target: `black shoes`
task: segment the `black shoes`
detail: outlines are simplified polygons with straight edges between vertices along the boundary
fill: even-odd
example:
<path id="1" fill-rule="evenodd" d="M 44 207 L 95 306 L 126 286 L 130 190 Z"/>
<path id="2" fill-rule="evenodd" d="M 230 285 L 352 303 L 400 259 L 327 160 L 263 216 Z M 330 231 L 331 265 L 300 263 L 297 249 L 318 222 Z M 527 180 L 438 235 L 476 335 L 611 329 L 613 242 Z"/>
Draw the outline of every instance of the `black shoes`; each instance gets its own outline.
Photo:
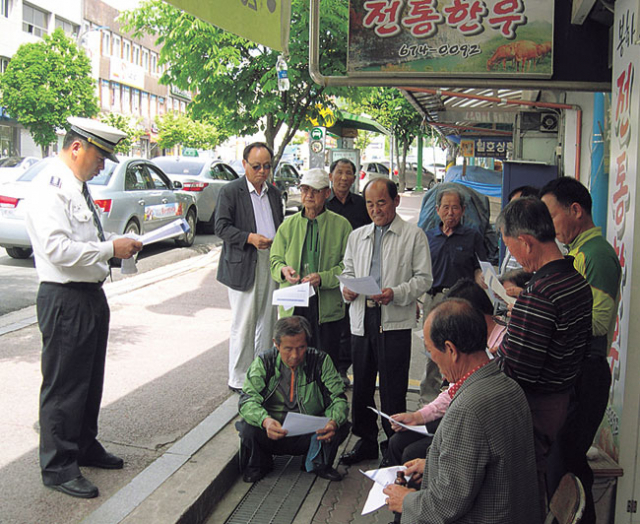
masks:
<path id="1" fill-rule="evenodd" d="M 245 471 L 243 475 L 243 481 L 247 483 L 253 483 L 257 482 L 263 478 L 266 474 L 265 472 L 259 471 Z"/>
<path id="2" fill-rule="evenodd" d="M 123 459 L 105 451 L 104 453 L 98 456 L 85 457 L 78 460 L 78 466 L 93 467 L 104 469 L 122 469 L 124 464 Z"/>
<path id="3" fill-rule="evenodd" d="M 378 459 L 378 452 L 377 448 L 369 448 L 362 446 L 355 445 L 357 446 L 349 452 L 343 453 L 340 458 L 340 462 L 346 465 L 351 465 L 367 460 Z"/>
<path id="4" fill-rule="evenodd" d="M 318 477 L 331 481 L 341 481 L 344 476 L 331 466 L 328 466 L 323 469 L 314 471 Z"/>
<path id="5" fill-rule="evenodd" d="M 87 499 L 96 497 L 100 494 L 98 488 L 85 478 L 80 476 L 61 484 L 48 486 L 53 489 L 74 497 Z"/>

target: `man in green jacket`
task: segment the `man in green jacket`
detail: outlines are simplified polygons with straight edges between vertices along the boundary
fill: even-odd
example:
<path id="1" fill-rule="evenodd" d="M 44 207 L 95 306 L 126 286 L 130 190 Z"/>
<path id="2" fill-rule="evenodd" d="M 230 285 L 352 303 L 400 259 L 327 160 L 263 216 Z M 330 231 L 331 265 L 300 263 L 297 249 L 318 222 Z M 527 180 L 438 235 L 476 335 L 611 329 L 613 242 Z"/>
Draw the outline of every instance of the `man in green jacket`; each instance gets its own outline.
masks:
<path id="1" fill-rule="evenodd" d="M 309 298 L 309 307 L 298 307 L 285 310 L 280 308 L 280 317 L 299 315 L 305 317 L 311 325 L 312 335 L 308 344 L 329 354 L 337 369 L 339 361 L 341 322 L 345 315 L 345 306 L 339 287 L 338 277 L 344 269 L 343 260 L 348 238 L 352 228 L 348 220 L 326 208 L 325 203 L 330 194 L 328 173 L 320 169 L 311 169 L 304 174 L 300 183 L 302 196 L 303 210 L 284 221 L 278 230 L 271 247 L 270 260 L 272 278 L 279 283 L 281 288 L 307 282 L 315 289 L 315 295 Z"/>
<path id="2" fill-rule="evenodd" d="M 340 376 L 327 354 L 309 347 L 310 325 L 304 317 L 293 316 L 280 319 L 274 326 L 274 347 L 257 357 L 248 370 L 239 403 L 239 412 L 242 420 L 235 424 L 241 437 L 240 463 L 244 482 L 256 482 L 265 476 L 272 468 L 272 455 L 306 455 L 305 469 L 325 479 L 337 481 L 342 480 L 342 475 L 332 467 L 338 448 L 349 433 L 348 404 Z M 282 425 L 286 416 L 290 412 L 329 418 L 325 426 L 313 433 L 289 437 Z"/>

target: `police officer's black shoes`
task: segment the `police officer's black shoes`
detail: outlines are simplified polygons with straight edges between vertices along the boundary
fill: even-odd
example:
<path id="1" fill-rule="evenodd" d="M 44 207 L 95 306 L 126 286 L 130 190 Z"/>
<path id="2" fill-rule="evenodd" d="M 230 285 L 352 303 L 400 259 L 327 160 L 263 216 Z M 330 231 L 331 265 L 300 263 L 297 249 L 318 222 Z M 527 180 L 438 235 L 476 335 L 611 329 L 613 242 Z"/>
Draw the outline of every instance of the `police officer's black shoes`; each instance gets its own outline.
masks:
<path id="1" fill-rule="evenodd" d="M 104 453 L 96 456 L 91 456 L 78 459 L 78 466 L 93 467 L 104 469 L 122 469 L 124 464 L 123 459 L 105 451 Z"/>
<path id="2" fill-rule="evenodd" d="M 97 487 L 81 475 L 80 476 L 66 482 L 56 485 L 47 486 L 53 489 L 71 496 L 81 498 L 94 498 L 99 495 L 99 491 Z"/>

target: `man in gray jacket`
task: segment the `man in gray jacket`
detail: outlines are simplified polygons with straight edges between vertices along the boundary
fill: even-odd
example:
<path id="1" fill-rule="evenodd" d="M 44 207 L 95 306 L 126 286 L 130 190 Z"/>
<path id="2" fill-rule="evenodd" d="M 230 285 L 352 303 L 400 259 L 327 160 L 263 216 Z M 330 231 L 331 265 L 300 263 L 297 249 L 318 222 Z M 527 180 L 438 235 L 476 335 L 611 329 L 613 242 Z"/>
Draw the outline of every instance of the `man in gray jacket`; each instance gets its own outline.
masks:
<path id="1" fill-rule="evenodd" d="M 416 299 L 429 289 L 432 282 L 430 254 L 426 236 L 420 228 L 404 221 L 396 212 L 400 198 L 395 184 L 389 179 L 373 179 L 365 188 L 366 207 L 373 222 L 350 233 L 345 254 L 343 276 L 355 278 L 372 276 L 382 291 L 376 296 L 362 296 L 343 286 L 343 298 L 351 304 L 350 317 L 354 381 L 353 402 L 353 433 L 360 438 L 352 450 L 341 457 L 343 463 L 348 465 L 378 457 L 377 432 L 377 415 L 367 407 L 375 405 L 374 397 L 377 373 L 380 377 L 380 395 L 382 411 L 389 414 L 406 412 L 406 397 L 411 351 L 411 330 L 416 324 Z M 390 424 L 384 419 L 383 427 L 388 437 L 393 434 Z"/>
<path id="2" fill-rule="evenodd" d="M 388 509 L 401 514 L 402 524 L 438 523 L 501 524 L 537 524 L 541 522 L 539 507 L 536 503 L 537 482 L 531 414 L 524 392 L 515 381 L 507 377 L 486 354 L 486 323 L 482 314 L 464 299 L 449 299 L 434 308 L 427 318 L 424 329 L 425 347 L 445 378 L 453 385 L 449 390 L 452 401 L 436 432 L 426 458 L 407 462 L 405 475 L 422 476 L 421 490 L 417 491 L 397 485 L 385 487 Z"/>

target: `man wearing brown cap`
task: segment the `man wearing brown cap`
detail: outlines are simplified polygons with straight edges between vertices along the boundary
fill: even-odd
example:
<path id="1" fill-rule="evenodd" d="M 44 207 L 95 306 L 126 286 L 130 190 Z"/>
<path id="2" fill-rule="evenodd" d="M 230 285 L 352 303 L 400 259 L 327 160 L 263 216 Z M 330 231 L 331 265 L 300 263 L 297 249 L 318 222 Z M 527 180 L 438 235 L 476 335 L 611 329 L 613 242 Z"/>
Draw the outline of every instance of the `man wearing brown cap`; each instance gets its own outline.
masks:
<path id="1" fill-rule="evenodd" d="M 27 201 L 27 229 L 31 240 L 40 284 L 37 297 L 37 315 L 43 341 L 42 360 L 43 380 L 40 395 L 40 460 L 43 484 L 74 497 L 91 498 L 98 496 L 98 488 L 82 476 L 79 467 L 84 466 L 108 469 L 122 469 L 123 460 L 107 452 L 97 440 L 99 411 L 102 393 L 109 322 L 109 309 L 102 286 L 109 272 L 109 258 L 129 258 L 143 248 L 139 241 L 105 232 L 99 220 L 99 212 L 90 195 L 86 183 L 103 169 L 105 158 L 118 162 L 113 149 L 126 135 L 114 127 L 86 118 L 68 118 L 71 128 L 65 137 L 61 153 L 40 174 L 33 182 L 33 193 Z"/>

